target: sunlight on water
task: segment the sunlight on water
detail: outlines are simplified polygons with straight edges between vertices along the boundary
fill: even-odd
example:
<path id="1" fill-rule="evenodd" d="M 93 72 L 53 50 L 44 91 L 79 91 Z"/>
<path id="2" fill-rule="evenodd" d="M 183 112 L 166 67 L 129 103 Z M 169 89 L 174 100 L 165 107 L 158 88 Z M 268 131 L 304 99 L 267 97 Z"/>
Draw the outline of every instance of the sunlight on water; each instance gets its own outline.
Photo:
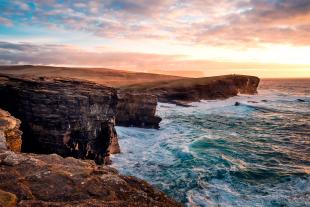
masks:
<path id="1" fill-rule="evenodd" d="M 310 97 L 309 92 L 310 84 L 309 80 L 304 82 L 288 81 L 263 81 L 257 96 L 238 96 L 226 100 L 210 101 L 202 101 L 198 103 L 193 103 L 193 107 L 184 108 L 169 104 L 159 104 L 158 113 L 163 119 L 160 130 L 117 127 L 122 153 L 113 157 L 114 166 L 123 173 L 136 176 L 146 180 L 176 199 L 189 206 L 310 206 L 310 125 Z M 241 106 L 233 106 L 236 101 L 240 102 Z"/>

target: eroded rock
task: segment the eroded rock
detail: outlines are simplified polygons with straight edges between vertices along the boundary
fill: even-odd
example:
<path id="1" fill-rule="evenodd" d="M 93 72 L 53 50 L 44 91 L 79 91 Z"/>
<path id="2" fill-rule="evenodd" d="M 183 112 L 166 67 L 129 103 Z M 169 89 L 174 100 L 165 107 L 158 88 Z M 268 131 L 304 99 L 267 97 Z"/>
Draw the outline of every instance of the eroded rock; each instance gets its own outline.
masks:
<path id="1" fill-rule="evenodd" d="M 94 161 L 86 160 L 79 160 L 71 157 L 65 158 L 55 154 L 48 155 L 28 154 L 22 153 L 18 155 L 20 162 L 7 166 L 4 162 L 0 162 L 0 206 L 5 199 L 7 205 L 14 202 L 19 206 L 101 206 L 161 206 L 165 207 L 174 206 L 182 206 L 144 181 L 131 176 L 120 176 L 116 170 L 107 166 L 102 166 L 96 165 Z M 4 160 L 13 155 L 6 152 L 0 154 L 0 159 Z"/>
<path id="2" fill-rule="evenodd" d="M 144 93 L 133 93 L 119 92 L 118 95 L 117 111 L 116 118 L 117 125 L 126 126 L 142 127 L 149 128 L 159 128 L 159 124 L 161 120 L 161 118 L 155 115 L 156 111 L 157 103 L 157 97 L 153 95 Z"/>
<path id="3" fill-rule="evenodd" d="M 19 129 L 21 122 L 6 111 L 0 109 L 0 150 L 9 149 L 16 152 L 20 152 L 21 150 L 22 139 L 21 138 L 22 133 Z"/>
<path id="4" fill-rule="evenodd" d="M 183 103 L 190 102 L 194 102 L 202 100 L 217 99 L 223 99 L 235 96 L 239 94 L 253 94 L 257 93 L 257 89 L 260 79 L 256 77 L 252 76 L 238 75 L 228 75 L 226 76 L 221 76 L 201 78 L 187 78 L 169 81 L 157 82 L 149 84 L 150 83 L 130 86 L 128 88 L 124 88 L 125 91 L 133 93 L 148 93 L 156 96 L 160 102 L 177 103 L 180 101 Z"/>
<path id="5" fill-rule="evenodd" d="M 7 76 L 0 77 L 0 106 L 7 110 L 22 121 L 21 128 L 23 132 L 23 139 L 22 150 L 25 152 L 48 153 L 57 153 L 63 156 L 72 156 L 84 159 L 92 159 L 96 160 L 98 164 L 105 163 L 109 163 L 109 158 L 110 151 L 117 152 L 117 136 L 114 127 L 114 116 L 116 112 L 117 97 L 115 89 L 89 82 L 67 79 L 52 79 L 44 78 L 30 79 Z M 113 143 L 113 147 L 109 146 Z"/>

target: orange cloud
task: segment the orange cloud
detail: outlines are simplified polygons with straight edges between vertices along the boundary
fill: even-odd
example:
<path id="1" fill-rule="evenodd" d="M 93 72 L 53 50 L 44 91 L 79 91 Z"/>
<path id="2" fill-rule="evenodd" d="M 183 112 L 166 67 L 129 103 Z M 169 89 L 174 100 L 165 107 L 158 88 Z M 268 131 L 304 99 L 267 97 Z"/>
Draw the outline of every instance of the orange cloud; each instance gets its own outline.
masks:
<path id="1" fill-rule="evenodd" d="M 80 66 L 97 67 L 101 67 L 136 71 L 188 76 L 193 77 L 209 76 L 229 74 L 240 74 L 257 75 L 261 77 L 310 77 L 310 65 L 269 64 L 249 63 L 240 63 L 224 61 L 196 60 L 189 60 L 184 56 L 135 53 L 109 52 L 91 52 L 79 49 L 75 47 L 64 45 L 38 45 L 26 43 L 15 44 L 6 42 L 0 42 L 0 64 L 37 64 L 46 65 L 69 66 L 82 67 Z"/>

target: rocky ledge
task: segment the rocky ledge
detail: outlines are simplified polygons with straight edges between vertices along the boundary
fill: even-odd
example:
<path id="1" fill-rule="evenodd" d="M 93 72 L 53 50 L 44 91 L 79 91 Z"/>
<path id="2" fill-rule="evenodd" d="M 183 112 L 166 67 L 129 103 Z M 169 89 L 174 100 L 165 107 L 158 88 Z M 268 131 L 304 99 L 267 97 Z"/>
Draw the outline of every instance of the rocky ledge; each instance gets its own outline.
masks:
<path id="1" fill-rule="evenodd" d="M 0 151 L 0 206 L 10 207 L 11 206 L 57 206 L 61 207 L 66 206 L 99 206 L 116 206 L 160 206 L 164 207 L 173 206 L 182 206 L 166 196 L 144 181 L 131 176 L 120 176 L 116 170 L 107 166 L 98 166 L 92 161 L 83 161 L 71 157 L 63 158 L 55 154 L 46 155 L 28 154 L 23 153 L 17 154 L 11 151 Z"/>

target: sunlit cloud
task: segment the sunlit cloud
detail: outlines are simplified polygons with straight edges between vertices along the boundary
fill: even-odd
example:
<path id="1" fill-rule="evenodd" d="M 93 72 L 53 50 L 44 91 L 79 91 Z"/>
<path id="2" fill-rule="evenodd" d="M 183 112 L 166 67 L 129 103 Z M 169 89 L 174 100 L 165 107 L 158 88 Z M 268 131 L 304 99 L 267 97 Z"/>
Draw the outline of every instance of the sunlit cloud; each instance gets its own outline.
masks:
<path id="1" fill-rule="evenodd" d="M 37 47 L 38 53 L 26 54 L 24 49 L 14 59 L 12 54 L 1 54 L 1 63 L 19 64 L 23 63 L 79 65 L 78 64 L 117 67 L 116 62 L 112 63 L 114 59 L 127 59 L 126 63 L 118 62 L 118 64 L 141 70 L 167 70 L 167 68 L 176 67 L 180 61 L 210 62 L 247 63 L 266 64 L 309 65 L 310 61 L 306 54 L 310 52 L 310 0 L 304 0 L 234 0 L 220 0 L 216 1 L 206 0 L 109 0 L 105 1 L 95 0 L 90 1 L 82 0 L 71 1 L 49 0 L 44 1 L 38 0 L 1 0 L 0 5 L 0 39 L 7 44 L 11 43 L 21 47 L 30 46 L 32 51 Z M 186 70 L 204 71 L 204 69 L 185 64 L 188 68 Z M 156 64 L 155 57 L 165 58 L 164 64 Z M 53 57 L 48 57 L 50 49 L 57 52 Z M 148 62 L 143 59 L 143 54 L 152 60 Z M 66 57 L 71 53 L 70 61 L 62 56 Z M 7 55 L 12 55 L 7 60 L 3 57 Z M 152 54 L 151 59 L 148 54 Z"/>
<path id="2" fill-rule="evenodd" d="M 193 60 L 189 59 L 185 56 L 177 55 L 166 55 L 126 52 L 110 52 L 108 48 L 101 48 L 101 52 L 88 51 L 74 46 L 66 45 L 55 45 L 51 44 L 43 45 L 24 43 L 15 44 L 6 42 L 0 42 L 0 64 L 6 65 L 17 64 L 33 64 L 59 66 L 92 67 L 99 67 L 119 69 L 132 71 L 149 72 L 168 74 L 175 74 L 196 77 L 239 73 L 251 75 L 258 75 L 268 77 L 273 77 L 283 72 L 282 77 L 297 77 L 296 74 L 307 76 L 310 70 L 310 64 L 300 65 L 254 63 L 256 62 L 249 63 L 222 61 L 200 60 Z"/>

